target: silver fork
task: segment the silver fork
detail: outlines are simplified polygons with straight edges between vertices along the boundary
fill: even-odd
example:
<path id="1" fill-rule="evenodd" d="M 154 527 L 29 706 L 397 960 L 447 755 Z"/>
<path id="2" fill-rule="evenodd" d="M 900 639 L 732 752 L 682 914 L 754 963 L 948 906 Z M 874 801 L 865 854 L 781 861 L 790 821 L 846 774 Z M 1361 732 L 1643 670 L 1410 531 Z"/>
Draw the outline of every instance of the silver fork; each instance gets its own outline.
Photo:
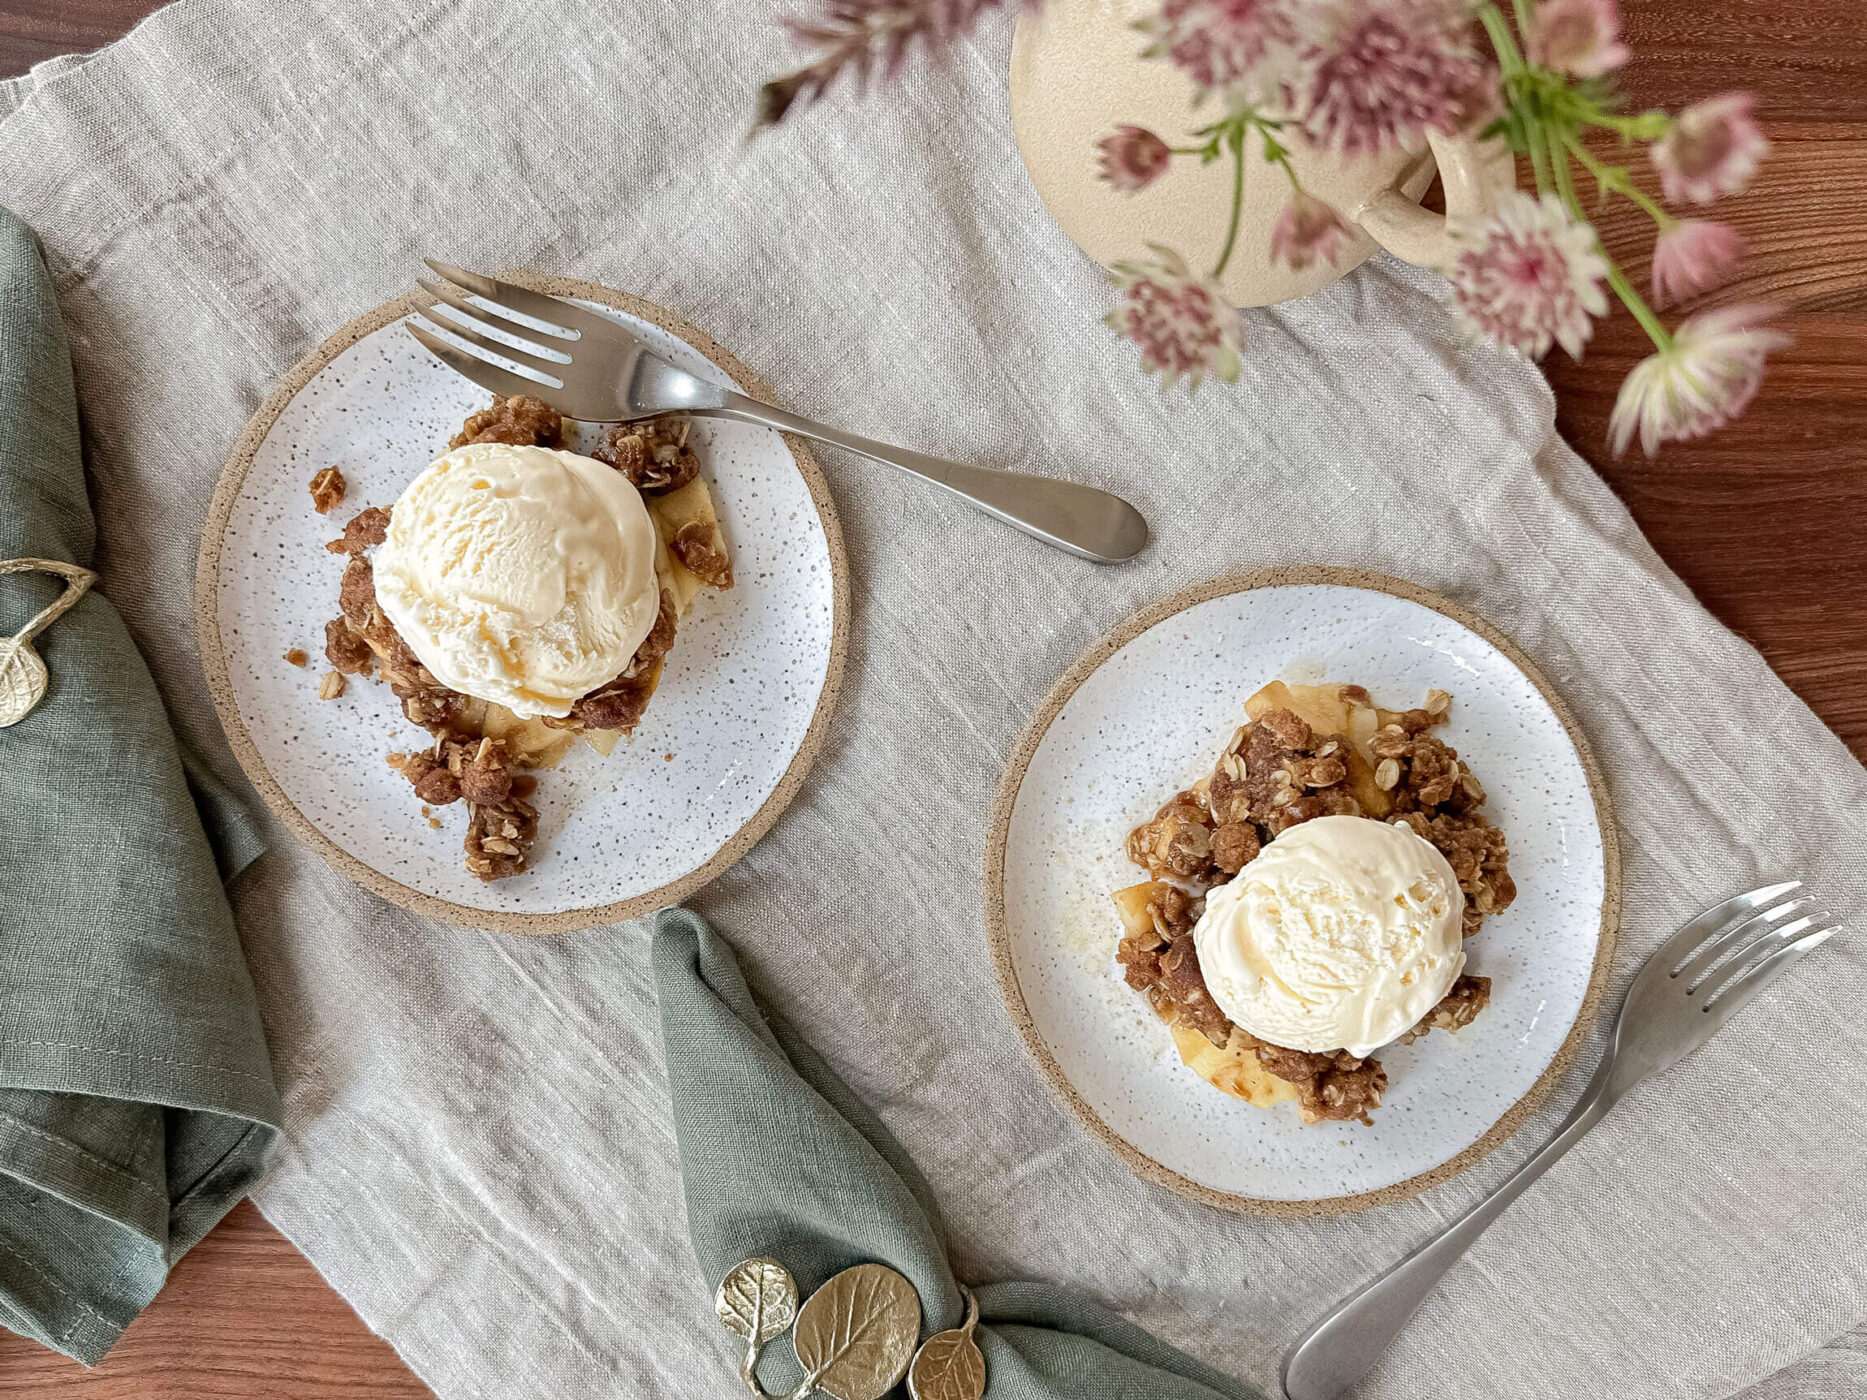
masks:
<path id="1" fill-rule="evenodd" d="M 1836 932 L 1836 926 L 1813 928 L 1829 916 L 1808 916 L 1809 898 L 1781 899 L 1802 884 L 1793 880 L 1754 890 L 1701 913 L 1651 956 L 1638 973 L 1616 1018 L 1606 1053 L 1583 1096 L 1553 1137 L 1495 1190 L 1437 1236 L 1350 1296 L 1310 1328 L 1285 1355 L 1281 1379 L 1288 1400 L 1334 1400 L 1367 1373 L 1445 1272 L 1518 1196 L 1586 1133 L 1634 1086 L 1699 1048 L 1759 992 Z"/>
<path id="2" fill-rule="evenodd" d="M 843 432 L 719 387 L 686 373 L 639 342 L 619 323 L 562 300 L 426 258 L 442 281 L 417 280 L 438 302 L 420 313 L 467 347 L 443 339 L 411 321 L 409 330 L 436 358 L 480 386 L 500 396 L 531 394 L 575 420 L 620 423 L 675 412 L 754 423 L 828 443 L 890 465 L 954 493 L 984 512 L 1063 550 L 1100 563 L 1120 563 L 1139 553 L 1149 539 L 1147 522 L 1133 506 L 1109 492 L 1065 481 L 955 463 Z M 487 360 L 495 355 L 526 369 L 523 375 Z"/>

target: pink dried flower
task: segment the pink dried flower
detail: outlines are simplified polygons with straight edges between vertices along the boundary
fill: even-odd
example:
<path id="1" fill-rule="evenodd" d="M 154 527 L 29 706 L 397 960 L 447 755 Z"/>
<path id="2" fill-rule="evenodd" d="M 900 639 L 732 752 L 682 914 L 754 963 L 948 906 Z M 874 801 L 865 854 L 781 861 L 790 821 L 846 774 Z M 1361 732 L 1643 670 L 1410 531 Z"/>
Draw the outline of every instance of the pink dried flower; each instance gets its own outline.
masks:
<path id="1" fill-rule="evenodd" d="M 786 21 L 793 37 L 813 51 L 807 65 L 761 87 L 755 130 L 781 122 L 800 100 L 807 105 L 820 100 L 840 75 L 847 72 L 860 90 L 874 74 L 893 78 L 916 45 L 939 58 L 975 27 L 983 13 L 1000 8 L 1012 0 L 817 0 L 816 15 Z"/>
<path id="2" fill-rule="evenodd" d="M 1768 305 L 1742 305 L 1711 311 L 1685 320 L 1672 335 L 1672 344 L 1638 363 L 1623 382 L 1610 418 L 1609 433 L 1613 452 L 1619 456 L 1638 429 L 1643 450 L 1651 457 L 1662 442 L 1696 439 L 1725 425 L 1745 410 L 1761 383 L 1766 354 L 1789 344 L 1791 337 L 1766 325 L 1778 309 Z"/>
<path id="3" fill-rule="evenodd" d="M 1478 57 L 1469 10 L 1458 0 L 1315 0 L 1305 12 L 1307 35 L 1304 78 L 1297 96 L 1304 131 L 1316 145 L 1334 145 L 1347 155 L 1378 152 L 1396 143 L 1414 147 L 1425 131 L 1453 132 L 1471 121 L 1478 112 L 1495 105 L 1496 74 Z"/>
<path id="4" fill-rule="evenodd" d="M 1650 149 L 1650 156 L 1661 177 L 1663 191 L 1668 202 L 1709 203 L 1720 197 L 1743 192 L 1770 146 L 1754 116 L 1755 96 L 1748 92 L 1730 92 L 1695 103 L 1679 114 L 1668 131 Z"/>
<path id="5" fill-rule="evenodd" d="M 1234 105 L 1257 104 L 1278 95 L 1291 76 L 1295 64 L 1298 35 L 1292 0 L 1164 0 L 1158 13 L 1135 26 L 1155 40 L 1143 52 L 1143 57 L 1165 57 L 1191 79 L 1202 95 L 1216 90 L 1225 92 Z"/>
<path id="6" fill-rule="evenodd" d="M 1111 270 L 1124 295 L 1121 304 L 1103 319 L 1116 333 L 1140 346 L 1143 372 L 1161 371 L 1164 385 L 1173 383 L 1184 373 L 1195 387 L 1205 373 L 1226 382 L 1234 382 L 1240 371 L 1237 315 L 1214 282 L 1191 271 L 1179 254 L 1160 245 L 1148 244 L 1155 260 L 1116 263 Z"/>
<path id="7" fill-rule="evenodd" d="M 1333 206 L 1299 189 L 1276 221 L 1272 232 L 1271 249 L 1272 257 L 1283 261 L 1293 270 L 1302 271 L 1316 262 L 1334 264 L 1351 238 L 1349 229 Z"/>
<path id="8" fill-rule="evenodd" d="M 1537 6 L 1526 44 L 1531 61 L 1578 78 L 1596 78 L 1623 66 L 1631 56 L 1630 50 L 1620 42 L 1620 18 L 1615 0 L 1546 0 Z"/>
<path id="9" fill-rule="evenodd" d="M 1608 270 L 1591 227 L 1573 220 L 1560 200 L 1550 193 L 1538 198 L 1512 192 L 1499 195 L 1494 216 L 1463 222 L 1453 231 L 1465 247 L 1448 273 L 1459 318 L 1474 332 L 1537 357 L 1545 354 L 1554 340 L 1577 359 L 1593 330 L 1592 317 L 1604 315 L 1608 308 L 1601 282 Z"/>
<path id="10" fill-rule="evenodd" d="M 1164 173 L 1171 161 L 1171 152 L 1166 142 L 1149 130 L 1135 125 L 1123 125 L 1099 142 L 1101 178 L 1117 190 L 1130 193 L 1144 188 Z"/>
<path id="11" fill-rule="evenodd" d="M 1689 218 L 1679 222 L 1656 239 L 1650 277 L 1655 298 L 1661 305 L 1683 300 L 1721 284 L 1744 252 L 1744 239 L 1735 229 L 1726 224 Z"/>

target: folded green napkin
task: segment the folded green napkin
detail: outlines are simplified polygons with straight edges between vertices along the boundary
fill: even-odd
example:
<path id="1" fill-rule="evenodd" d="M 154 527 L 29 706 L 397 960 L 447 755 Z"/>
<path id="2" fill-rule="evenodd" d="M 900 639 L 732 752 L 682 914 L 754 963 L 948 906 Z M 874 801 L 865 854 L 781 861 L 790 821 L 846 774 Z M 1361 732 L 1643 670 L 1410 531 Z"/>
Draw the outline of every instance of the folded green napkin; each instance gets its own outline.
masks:
<path id="1" fill-rule="evenodd" d="M 960 1325 L 963 1301 L 947 1262 L 934 1203 L 924 1180 L 888 1131 L 786 1023 L 760 1011 L 725 940 L 695 913 L 677 908 L 659 916 L 653 947 L 665 1052 L 692 1242 L 710 1290 L 741 1260 L 762 1255 L 785 1264 L 806 1296 L 835 1272 L 862 1262 L 885 1263 L 907 1277 L 920 1296 L 924 1336 Z M 1258 1392 L 1195 1361 L 1099 1306 L 1048 1284 L 999 1283 L 976 1287 L 989 1400 L 1262 1400 Z M 781 1340 L 765 1348 L 758 1374 L 767 1391 L 782 1394 L 800 1379 L 791 1349 Z M 721 1331 L 719 1394 L 730 1394 L 738 1343 Z M 695 1290 L 693 1326 L 713 1327 L 711 1302 Z"/>
<path id="2" fill-rule="evenodd" d="M 262 849 L 241 808 L 202 771 L 189 774 L 148 671 L 114 607 L 94 589 L 36 639 L 51 680 L 42 704 L 0 735 L 0 1235 L 0 1323 L 93 1365 L 160 1288 L 172 1263 L 214 1225 L 260 1175 L 282 1118 L 251 982 L 221 884 Z M 32 557 L 89 566 L 95 527 L 84 483 L 70 354 L 36 238 L 13 214 L 0 208 L 0 561 Z M 34 571 L 0 575 L 0 639 L 9 638 L 62 592 L 62 581 Z"/>

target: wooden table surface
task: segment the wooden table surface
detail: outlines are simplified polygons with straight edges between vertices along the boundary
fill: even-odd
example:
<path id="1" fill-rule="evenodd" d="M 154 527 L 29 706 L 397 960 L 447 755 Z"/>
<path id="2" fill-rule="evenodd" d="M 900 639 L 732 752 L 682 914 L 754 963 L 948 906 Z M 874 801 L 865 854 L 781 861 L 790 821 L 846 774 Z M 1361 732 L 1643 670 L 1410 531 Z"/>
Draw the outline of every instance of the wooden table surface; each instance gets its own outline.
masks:
<path id="1" fill-rule="evenodd" d="M 1758 646 L 1778 672 L 1856 751 L 1867 757 L 1867 407 L 1867 25 L 1855 0 L 1621 0 L 1634 59 L 1624 78 L 1637 102 L 1676 108 L 1725 88 L 1753 89 L 1775 150 L 1753 192 L 1718 208 L 1749 237 L 1753 251 L 1740 280 L 1705 303 L 1767 298 L 1788 305 L 1796 346 L 1774 358 L 1764 389 L 1746 418 L 1705 443 L 1667 447 L 1657 459 L 1608 457 L 1604 429 L 1619 380 L 1647 343 L 1624 313 L 1603 324 L 1580 365 L 1555 352 L 1546 367 L 1559 399 L 1561 430 L 1622 495 L 1657 550 L 1716 615 Z M 165 1290 L 95 1372 L 0 1331 L 0 1395 L 60 1396 L 70 1400 L 408 1400 L 430 1394 L 289 1244 L 244 1204 L 177 1266 Z M 110 42 L 157 5 L 151 0 L 0 0 L 0 76 L 23 71 L 37 60 Z M 1853 1395 L 1865 1334 L 1858 1333 L 1778 1384 L 1759 1387 L 1758 1396 Z M 1609 245 L 1634 261 L 1641 229 L 1622 218 L 1603 226 Z"/>

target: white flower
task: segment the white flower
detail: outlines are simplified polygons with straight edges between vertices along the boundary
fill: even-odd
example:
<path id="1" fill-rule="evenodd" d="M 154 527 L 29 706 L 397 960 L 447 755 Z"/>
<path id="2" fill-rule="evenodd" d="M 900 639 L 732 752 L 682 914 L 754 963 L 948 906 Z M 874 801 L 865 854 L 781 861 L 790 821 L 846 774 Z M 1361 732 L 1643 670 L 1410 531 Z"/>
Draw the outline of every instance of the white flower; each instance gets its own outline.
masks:
<path id="1" fill-rule="evenodd" d="M 1155 260 L 1118 263 L 1111 269 L 1124 294 L 1121 304 L 1103 319 L 1115 332 L 1140 346 L 1143 372 L 1161 371 L 1164 385 L 1173 383 L 1184 373 L 1195 388 L 1205 373 L 1230 383 L 1240 374 L 1238 316 L 1214 282 L 1191 271 L 1179 253 L 1150 243 Z"/>
<path id="2" fill-rule="evenodd" d="M 1452 231 L 1465 248 L 1448 272 L 1458 316 L 1474 332 L 1535 357 L 1547 352 L 1553 340 L 1576 358 L 1592 333 L 1592 318 L 1606 314 L 1609 305 L 1601 284 L 1608 271 L 1591 226 L 1574 220 L 1557 196 L 1546 194 L 1539 199 L 1515 192 L 1500 195 L 1494 216 L 1460 222 Z"/>
<path id="3" fill-rule="evenodd" d="M 1688 318 L 1673 332 L 1671 345 L 1640 361 L 1624 380 L 1610 419 L 1609 434 L 1613 453 L 1620 455 L 1638 429 L 1643 449 L 1650 457 L 1662 442 L 1699 438 L 1726 424 L 1745 409 L 1761 384 L 1766 354 L 1790 343 L 1789 336 L 1766 325 L 1777 309 L 1766 305 L 1739 305 Z"/>

